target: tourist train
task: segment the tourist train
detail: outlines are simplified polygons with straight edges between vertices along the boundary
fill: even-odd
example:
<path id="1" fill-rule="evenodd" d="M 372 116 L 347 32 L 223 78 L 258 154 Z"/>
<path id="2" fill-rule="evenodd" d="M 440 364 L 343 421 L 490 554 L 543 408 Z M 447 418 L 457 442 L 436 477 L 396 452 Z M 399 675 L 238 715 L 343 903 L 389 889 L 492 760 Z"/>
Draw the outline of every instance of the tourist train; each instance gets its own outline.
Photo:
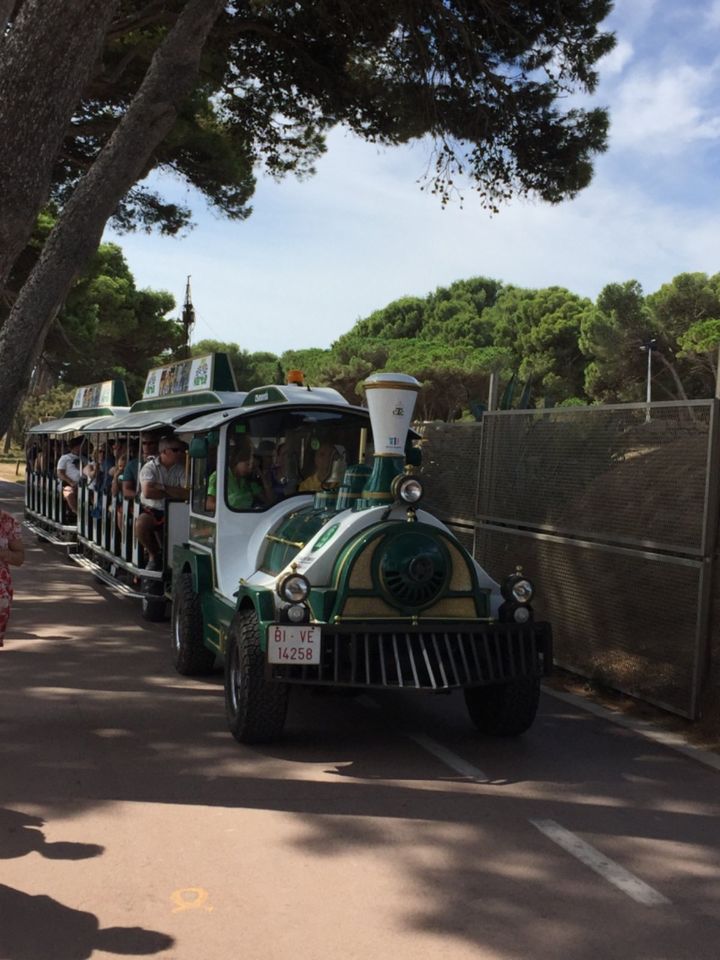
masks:
<path id="1" fill-rule="evenodd" d="M 149 373 L 142 399 L 129 408 L 123 385 L 113 382 L 81 388 L 65 417 L 34 426 L 27 437 L 26 523 L 39 536 L 66 549 L 72 559 L 115 590 L 139 599 L 145 619 L 161 622 L 169 616 L 172 664 L 183 675 L 202 674 L 222 662 L 228 728 L 239 742 L 265 742 L 282 734 L 291 689 L 298 685 L 354 690 L 462 691 L 471 720 L 482 733 L 514 736 L 530 728 L 537 710 L 541 676 L 552 670 L 552 638 L 549 624 L 534 621 L 532 582 L 518 569 L 499 582 L 489 575 L 438 518 L 424 509 L 419 445 L 410 425 L 419 384 L 412 376 L 385 372 L 372 375 L 364 383 L 367 407 L 350 405 L 335 389 L 309 387 L 295 371 L 289 381 L 238 393 L 227 356 L 220 354 L 172 363 Z M 143 445 L 158 444 L 182 465 L 182 487 L 152 510 L 141 501 Z M 71 437 L 77 443 L 77 491 L 56 473 Z M 97 481 L 98 463 L 114 444 L 119 459 L 113 485 Z"/>

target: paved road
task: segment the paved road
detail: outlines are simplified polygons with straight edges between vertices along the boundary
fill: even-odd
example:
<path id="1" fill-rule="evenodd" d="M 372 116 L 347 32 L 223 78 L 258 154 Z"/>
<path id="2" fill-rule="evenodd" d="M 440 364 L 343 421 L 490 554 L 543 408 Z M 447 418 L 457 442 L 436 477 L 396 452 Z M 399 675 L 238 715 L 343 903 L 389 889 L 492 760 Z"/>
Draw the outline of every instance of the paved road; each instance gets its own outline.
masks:
<path id="1" fill-rule="evenodd" d="M 0 960 L 72 960 L 146 955 L 185 960 L 386 960 L 508 958 L 530 960 L 633 958 L 639 960 L 716 960 L 720 954 L 720 833 L 717 772 L 547 696 L 538 721 L 526 737 L 507 742 L 475 737 L 456 698 L 366 696 L 356 700 L 300 694 L 292 701 L 286 739 L 268 748 L 239 747 L 225 730 L 220 676 L 198 681 L 176 676 L 169 663 L 169 627 L 144 624 L 133 601 L 117 599 L 54 550 L 28 539 L 28 563 L 17 573 L 17 599 L 6 647 L 0 654 Z M 0 483 L 0 497 L 7 501 L 12 486 Z"/>

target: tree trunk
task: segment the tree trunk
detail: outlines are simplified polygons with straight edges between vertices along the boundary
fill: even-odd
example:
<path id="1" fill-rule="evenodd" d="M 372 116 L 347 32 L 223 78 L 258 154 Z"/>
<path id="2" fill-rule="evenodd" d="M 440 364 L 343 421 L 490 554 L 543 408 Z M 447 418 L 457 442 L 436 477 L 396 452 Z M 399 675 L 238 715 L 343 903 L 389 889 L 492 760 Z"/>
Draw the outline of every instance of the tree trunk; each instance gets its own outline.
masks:
<path id="1" fill-rule="evenodd" d="M 673 363 L 666 358 L 662 352 L 658 350 L 654 353 L 661 361 L 669 372 L 675 385 L 677 393 L 677 399 L 688 402 L 688 398 L 681 380 Z"/>
<path id="2" fill-rule="evenodd" d="M 0 47 L 0 185 L 0 290 L 4 285 L 13 263 L 28 241 L 38 212 L 47 199 L 50 188 L 52 168 L 74 111 L 98 58 L 118 0 L 66 0 L 48 3 L 44 0 L 25 0 Z M 7 18 L 11 13 L 11 5 L 4 3 L 0 12 Z"/>
<path id="3" fill-rule="evenodd" d="M 192 90 L 206 38 L 225 5 L 225 0 L 189 0 L 155 55 L 141 86 L 116 130 L 68 201 L 35 266 L 19 295 L 6 322 L 0 330 L 0 366 L 4 374 L 0 384 L 0 435 L 8 428 L 21 395 L 25 392 L 32 369 L 41 351 L 48 331 L 75 277 L 98 247 L 105 224 L 124 195 L 141 176 L 154 150 L 174 125 L 179 104 Z"/>

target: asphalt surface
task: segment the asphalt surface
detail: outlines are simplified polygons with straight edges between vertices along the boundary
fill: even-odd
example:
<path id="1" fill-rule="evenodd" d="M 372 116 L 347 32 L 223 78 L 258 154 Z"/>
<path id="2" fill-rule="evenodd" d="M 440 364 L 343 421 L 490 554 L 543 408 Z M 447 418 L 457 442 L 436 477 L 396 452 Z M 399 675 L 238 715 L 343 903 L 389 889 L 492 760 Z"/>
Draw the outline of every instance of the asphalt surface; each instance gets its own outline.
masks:
<path id="1" fill-rule="evenodd" d="M 702 960 L 720 956 L 720 830 L 717 771 L 546 695 L 537 722 L 526 736 L 508 741 L 478 737 L 468 722 L 460 697 L 374 695 L 351 699 L 300 692 L 292 699 L 285 739 L 269 747 L 240 747 L 225 730 L 221 674 L 200 680 L 179 677 L 170 666 L 169 625 L 143 623 L 135 601 L 118 599 L 54 548 L 27 537 L 27 564 L 15 573 L 16 601 L 0 664 L 0 960 L 72 960 L 152 955 L 179 960 L 248 960 L 464 958 Z M 7 508 L 19 510 L 18 487 L 2 483 L 0 500 Z"/>

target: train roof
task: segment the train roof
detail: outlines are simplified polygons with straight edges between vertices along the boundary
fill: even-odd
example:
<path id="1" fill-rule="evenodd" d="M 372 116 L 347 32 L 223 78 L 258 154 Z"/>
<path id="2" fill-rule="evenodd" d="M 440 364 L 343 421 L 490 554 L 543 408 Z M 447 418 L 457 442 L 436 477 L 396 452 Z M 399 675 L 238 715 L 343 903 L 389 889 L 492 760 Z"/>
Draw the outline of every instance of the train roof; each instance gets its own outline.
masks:
<path id="1" fill-rule="evenodd" d="M 228 409 L 235 410 L 239 409 L 246 394 L 241 392 L 218 393 L 215 402 L 192 405 L 160 406 L 137 410 L 135 405 L 121 417 L 105 417 L 88 424 L 83 428 L 85 432 L 130 432 L 156 430 L 164 428 L 173 428 L 177 425 L 204 413 L 215 412 Z"/>
<path id="2" fill-rule="evenodd" d="M 315 407 L 333 410 L 356 412 L 368 416 L 367 408 L 353 406 L 337 391 L 331 388 L 317 388 L 290 384 L 288 385 L 267 385 L 250 390 L 239 408 L 214 409 L 200 414 L 185 422 L 181 433 L 186 434 L 201 433 L 215 429 L 237 418 L 246 417 L 258 412 L 279 411 L 285 409 Z"/>
<path id="3" fill-rule="evenodd" d="M 129 412 L 128 406 L 120 408 L 109 408 L 68 412 L 64 417 L 39 423 L 30 428 L 28 433 L 36 435 L 57 434 L 61 435 L 84 432 L 88 430 L 90 424 L 95 422 L 108 421 L 116 422 Z"/>

